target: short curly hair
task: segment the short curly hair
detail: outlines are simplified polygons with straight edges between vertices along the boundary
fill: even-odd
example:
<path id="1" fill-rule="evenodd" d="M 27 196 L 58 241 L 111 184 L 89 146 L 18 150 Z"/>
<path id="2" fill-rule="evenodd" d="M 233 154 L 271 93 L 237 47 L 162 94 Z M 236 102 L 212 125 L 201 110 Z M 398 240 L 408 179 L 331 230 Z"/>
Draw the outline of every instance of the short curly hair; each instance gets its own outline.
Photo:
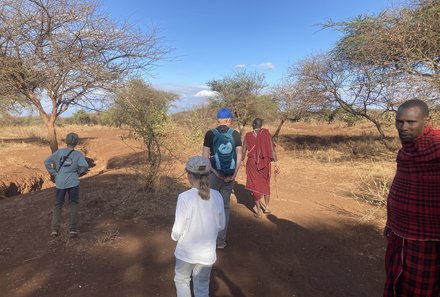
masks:
<path id="1" fill-rule="evenodd" d="M 72 132 L 67 134 L 65 139 L 65 143 L 70 146 L 76 146 L 78 144 L 79 140 L 79 136 L 75 133 Z"/>
<path id="2" fill-rule="evenodd" d="M 425 117 L 429 116 L 429 108 L 427 104 L 423 101 L 419 99 L 415 98 L 404 102 L 404 103 L 399 106 L 398 111 L 401 110 L 403 110 L 409 108 L 416 107 L 420 109 L 422 113 Z"/>

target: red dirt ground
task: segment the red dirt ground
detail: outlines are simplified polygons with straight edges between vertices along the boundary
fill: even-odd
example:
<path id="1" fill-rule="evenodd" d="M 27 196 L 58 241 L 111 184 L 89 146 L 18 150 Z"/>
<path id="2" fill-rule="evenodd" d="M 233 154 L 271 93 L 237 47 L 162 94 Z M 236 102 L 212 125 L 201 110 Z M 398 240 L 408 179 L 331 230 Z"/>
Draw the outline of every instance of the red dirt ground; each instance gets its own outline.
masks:
<path id="1" fill-rule="evenodd" d="M 78 132 L 85 140 L 82 148 L 87 150 L 87 156 L 95 160 L 96 166 L 82 179 L 80 187 L 81 216 L 79 237 L 71 239 L 64 233 L 54 240 L 50 236 L 51 210 L 54 198 L 53 184 L 45 180 L 43 190 L 0 199 L 0 296 L 7 297 L 103 296 L 110 297 L 175 296 L 174 282 L 174 243 L 170 237 L 177 195 L 189 186 L 181 177 L 183 162 L 176 162 L 170 169 L 175 175 L 162 178 L 162 195 L 137 190 L 136 176 L 128 166 L 136 163 L 140 157 L 119 140 L 122 131 L 104 128 L 90 129 Z M 244 190 L 245 173 L 242 169 L 233 194 L 227 249 L 217 251 L 218 259 L 213 268 L 210 291 L 212 296 L 223 297 L 279 296 L 314 297 L 366 297 L 381 296 L 384 277 L 383 261 L 385 242 L 380 231 L 383 226 L 383 210 L 379 210 L 379 219 L 372 221 L 361 220 L 362 215 L 374 208 L 350 198 L 360 170 L 370 165 L 347 163 L 323 163 L 311 158 L 302 158 L 281 146 L 278 151 L 282 172 L 272 181 L 273 214 L 257 219 L 253 216 L 251 196 Z M 0 151 L 0 176 L 19 179 L 30 172 L 44 172 L 42 162 L 49 153 L 47 146 L 36 143 L 22 149 L 10 148 Z M 306 133 L 303 124 L 292 124 L 292 128 L 285 128 L 284 133 L 290 134 L 323 132 L 321 127 L 316 127 Z M 13 154 L 21 159 L 20 166 L 11 166 Z M 329 127 L 328 131 L 334 131 L 336 127 Z M 67 210 L 63 220 L 67 223 Z M 385 166 L 394 166 L 390 161 Z M 180 156 L 184 160 L 189 156 Z"/>

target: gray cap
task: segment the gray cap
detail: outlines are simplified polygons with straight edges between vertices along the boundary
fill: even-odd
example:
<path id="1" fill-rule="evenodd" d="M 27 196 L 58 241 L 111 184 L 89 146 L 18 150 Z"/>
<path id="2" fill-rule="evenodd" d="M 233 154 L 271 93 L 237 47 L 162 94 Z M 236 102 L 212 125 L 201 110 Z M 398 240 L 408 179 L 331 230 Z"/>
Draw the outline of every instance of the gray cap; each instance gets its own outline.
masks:
<path id="1" fill-rule="evenodd" d="M 194 157 L 190 157 L 186 165 L 186 170 L 192 173 L 203 175 L 205 175 L 209 173 L 211 169 L 211 165 L 209 160 L 206 158 L 202 156 L 192 156 Z"/>
<path id="2" fill-rule="evenodd" d="M 72 132 L 67 134 L 65 140 L 66 144 L 72 146 L 76 146 L 78 144 L 79 140 L 79 136 L 75 133 Z"/>

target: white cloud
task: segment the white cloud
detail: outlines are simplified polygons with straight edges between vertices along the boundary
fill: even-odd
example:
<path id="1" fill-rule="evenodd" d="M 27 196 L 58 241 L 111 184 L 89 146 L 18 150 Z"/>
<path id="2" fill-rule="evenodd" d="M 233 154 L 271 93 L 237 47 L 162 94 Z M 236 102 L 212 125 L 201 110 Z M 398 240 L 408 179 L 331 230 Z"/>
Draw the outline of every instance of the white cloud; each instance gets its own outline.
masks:
<path id="1" fill-rule="evenodd" d="M 271 70 L 275 68 L 275 65 L 270 62 L 265 62 L 267 63 L 263 63 L 256 66 L 261 69 L 266 69 Z"/>
<path id="2" fill-rule="evenodd" d="M 194 85 L 190 84 L 184 84 L 173 83 L 169 84 L 165 84 L 153 85 L 155 88 L 166 91 L 173 92 L 179 95 L 180 96 L 190 96 L 195 94 L 201 90 L 205 89 L 209 89 L 208 88 L 207 86 Z"/>
<path id="3" fill-rule="evenodd" d="M 154 87 L 161 90 L 173 92 L 178 95 L 178 100 L 174 101 L 170 109 L 171 114 L 172 113 L 187 110 L 189 110 L 194 107 L 207 104 L 209 101 L 207 95 L 211 92 L 207 86 L 196 85 L 188 84 L 162 84 L 158 85 L 154 85 Z"/>
<path id="4" fill-rule="evenodd" d="M 275 65 L 274 64 L 270 62 L 265 62 L 267 63 L 254 64 L 248 65 L 252 68 L 263 70 L 271 70 L 275 69 Z M 246 64 L 238 64 L 233 67 L 236 69 L 244 69 L 248 67 Z"/>
<path id="5" fill-rule="evenodd" d="M 216 95 L 216 92 L 215 91 L 207 90 L 202 90 L 200 91 L 195 94 L 195 97 L 203 97 L 207 98 L 208 97 L 212 97 Z"/>

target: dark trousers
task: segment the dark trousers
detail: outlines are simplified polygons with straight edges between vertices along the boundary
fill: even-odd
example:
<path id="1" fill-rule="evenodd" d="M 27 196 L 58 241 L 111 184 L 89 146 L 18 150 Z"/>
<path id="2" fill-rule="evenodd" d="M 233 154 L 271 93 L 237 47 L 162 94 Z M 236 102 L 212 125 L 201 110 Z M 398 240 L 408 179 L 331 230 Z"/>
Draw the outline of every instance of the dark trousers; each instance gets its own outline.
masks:
<path id="1" fill-rule="evenodd" d="M 52 231 L 58 231 L 60 227 L 60 223 L 61 219 L 62 211 L 66 194 L 67 193 L 69 200 L 69 210 L 70 218 L 69 227 L 70 231 L 77 231 L 78 215 L 79 186 L 65 189 L 56 189 L 56 200 L 55 205 L 53 210 L 52 227 Z"/>
<path id="2" fill-rule="evenodd" d="M 211 173 L 210 176 L 210 187 L 220 192 L 224 202 L 225 220 L 225 228 L 218 233 L 217 244 L 222 245 L 226 243 L 226 237 L 227 229 L 229 224 L 230 204 L 230 198 L 235 182 L 236 181 L 232 181 L 226 182 L 222 179 L 218 178 L 215 174 Z"/>

